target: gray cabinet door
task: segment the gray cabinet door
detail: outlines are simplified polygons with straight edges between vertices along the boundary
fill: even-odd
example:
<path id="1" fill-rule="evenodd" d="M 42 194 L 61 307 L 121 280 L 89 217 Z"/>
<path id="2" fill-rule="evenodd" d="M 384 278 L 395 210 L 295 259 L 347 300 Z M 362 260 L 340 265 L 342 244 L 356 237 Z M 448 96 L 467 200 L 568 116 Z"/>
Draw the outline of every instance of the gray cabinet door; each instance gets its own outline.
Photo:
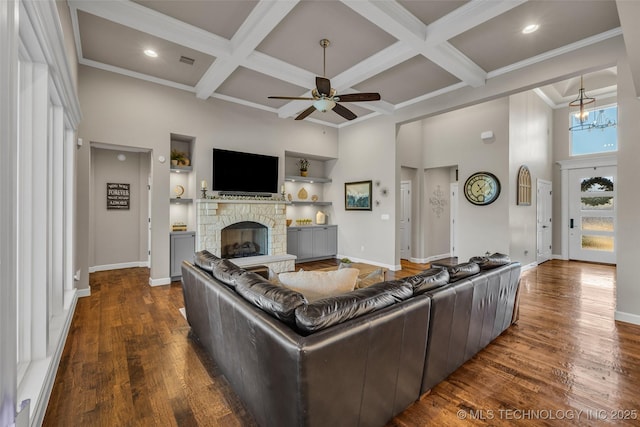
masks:
<path id="1" fill-rule="evenodd" d="M 313 229 L 300 229 L 298 235 L 298 252 L 297 254 L 299 259 L 307 259 L 313 257 Z"/>
<path id="2" fill-rule="evenodd" d="M 299 257 L 298 253 L 298 249 L 299 229 L 287 229 L 287 247 L 286 251 L 288 254 L 295 255 Z"/>
<path id="3" fill-rule="evenodd" d="M 179 232 L 170 234 L 170 274 L 172 280 L 177 280 L 181 278 L 181 265 L 183 260 L 193 261 L 195 246 L 195 232 Z"/>

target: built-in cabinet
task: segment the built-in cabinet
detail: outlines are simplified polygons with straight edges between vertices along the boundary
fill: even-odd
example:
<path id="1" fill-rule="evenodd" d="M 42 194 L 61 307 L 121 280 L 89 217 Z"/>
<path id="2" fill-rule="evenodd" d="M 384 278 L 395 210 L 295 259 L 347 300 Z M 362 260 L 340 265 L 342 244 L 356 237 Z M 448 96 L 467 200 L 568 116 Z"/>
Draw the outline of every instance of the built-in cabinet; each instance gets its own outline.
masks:
<path id="1" fill-rule="evenodd" d="M 194 257 L 195 247 L 195 232 L 191 231 L 187 231 L 183 232 L 170 232 L 170 273 L 172 282 L 181 278 L 181 265 L 184 260 L 192 262 Z"/>
<path id="2" fill-rule="evenodd" d="M 170 221 L 170 275 L 172 281 L 179 280 L 181 276 L 181 264 L 183 260 L 193 260 L 195 248 L 195 234 L 193 230 L 195 226 L 195 214 L 193 201 L 196 197 L 196 188 L 192 160 L 194 138 L 182 135 L 170 134 L 170 144 L 171 152 L 169 197 L 170 205 L 169 217 Z"/>
<path id="3" fill-rule="evenodd" d="M 298 256 L 296 262 L 307 261 L 330 258 L 334 258 L 337 253 L 337 225 L 312 225 L 298 227 L 292 226 L 287 229 L 287 253 Z"/>
<path id="4" fill-rule="evenodd" d="M 170 178 L 169 198 L 170 202 L 170 231 L 185 231 L 192 230 L 194 226 L 193 221 L 194 214 L 193 210 L 193 201 L 196 197 L 195 179 L 193 176 L 192 154 L 193 150 L 194 138 L 180 135 L 171 134 L 171 139 L 170 143 L 171 151 Z"/>

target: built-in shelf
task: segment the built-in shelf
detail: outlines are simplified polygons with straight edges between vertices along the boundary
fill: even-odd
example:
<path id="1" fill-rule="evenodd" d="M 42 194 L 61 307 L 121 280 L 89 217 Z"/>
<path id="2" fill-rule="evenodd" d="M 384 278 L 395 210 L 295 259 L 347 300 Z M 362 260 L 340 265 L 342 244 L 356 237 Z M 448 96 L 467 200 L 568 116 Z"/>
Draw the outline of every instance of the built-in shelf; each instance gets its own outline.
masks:
<path id="1" fill-rule="evenodd" d="M 316 183 L 327 183 L 332 182 L 331 178 L 313 177 L 293 176 L 285 176 L 285 181 L 292 182 Z"/>
<path id="2" fill-rule="evenodd" d="M 171 198 L 170 201 L 171 204 L 191 204 L 193 201 L 193 199 L 187 198 Z"/>
<path id="3" fill-rule="evenodd" d="M 194 169 L 193 168 L 192 166 L 171 166 L 170 168 L 170 172 L 175 173 L 190 172 Z"/>
<path id="4" fill-rule="evenodd" d="M 308 205 L 323 206 L 327 206 L 332 205 L 332 202 L 328 201 L 315 201 L 317 202 L 311 201 L 291 201 L 290 204 L 295 206 L 296 205 Z"/>

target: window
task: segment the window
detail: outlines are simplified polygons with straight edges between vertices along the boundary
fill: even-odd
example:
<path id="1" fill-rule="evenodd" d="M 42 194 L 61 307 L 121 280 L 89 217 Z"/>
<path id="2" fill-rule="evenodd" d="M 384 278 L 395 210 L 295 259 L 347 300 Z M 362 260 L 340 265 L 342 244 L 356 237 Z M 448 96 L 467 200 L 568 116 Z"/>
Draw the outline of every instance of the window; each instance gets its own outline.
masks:
<path id="1" fill-rule="evenodd" d="M 617 151 L 617 104 L 588 111 L 589 117 L 585 123 L 593 125 L 587 129 L 570 131 L 571 151 L 572 156 L 601 153 L 613 152 Z M 574 114 L 570 114 L 570 126 L 574 126 L 580 124 L 578 119 Z"/>

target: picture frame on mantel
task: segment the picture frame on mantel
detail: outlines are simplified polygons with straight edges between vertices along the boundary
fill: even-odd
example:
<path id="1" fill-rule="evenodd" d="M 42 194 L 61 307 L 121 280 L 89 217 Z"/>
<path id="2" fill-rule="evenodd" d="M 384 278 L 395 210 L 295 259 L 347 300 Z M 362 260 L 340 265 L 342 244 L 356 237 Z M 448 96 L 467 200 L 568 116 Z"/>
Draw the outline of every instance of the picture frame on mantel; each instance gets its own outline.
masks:
<path id="1" fill-rule="evenodd" d="M 362 181 L 345 183 L 345 210 L 350 211 L 372 211 L 372 180 Z"/>

